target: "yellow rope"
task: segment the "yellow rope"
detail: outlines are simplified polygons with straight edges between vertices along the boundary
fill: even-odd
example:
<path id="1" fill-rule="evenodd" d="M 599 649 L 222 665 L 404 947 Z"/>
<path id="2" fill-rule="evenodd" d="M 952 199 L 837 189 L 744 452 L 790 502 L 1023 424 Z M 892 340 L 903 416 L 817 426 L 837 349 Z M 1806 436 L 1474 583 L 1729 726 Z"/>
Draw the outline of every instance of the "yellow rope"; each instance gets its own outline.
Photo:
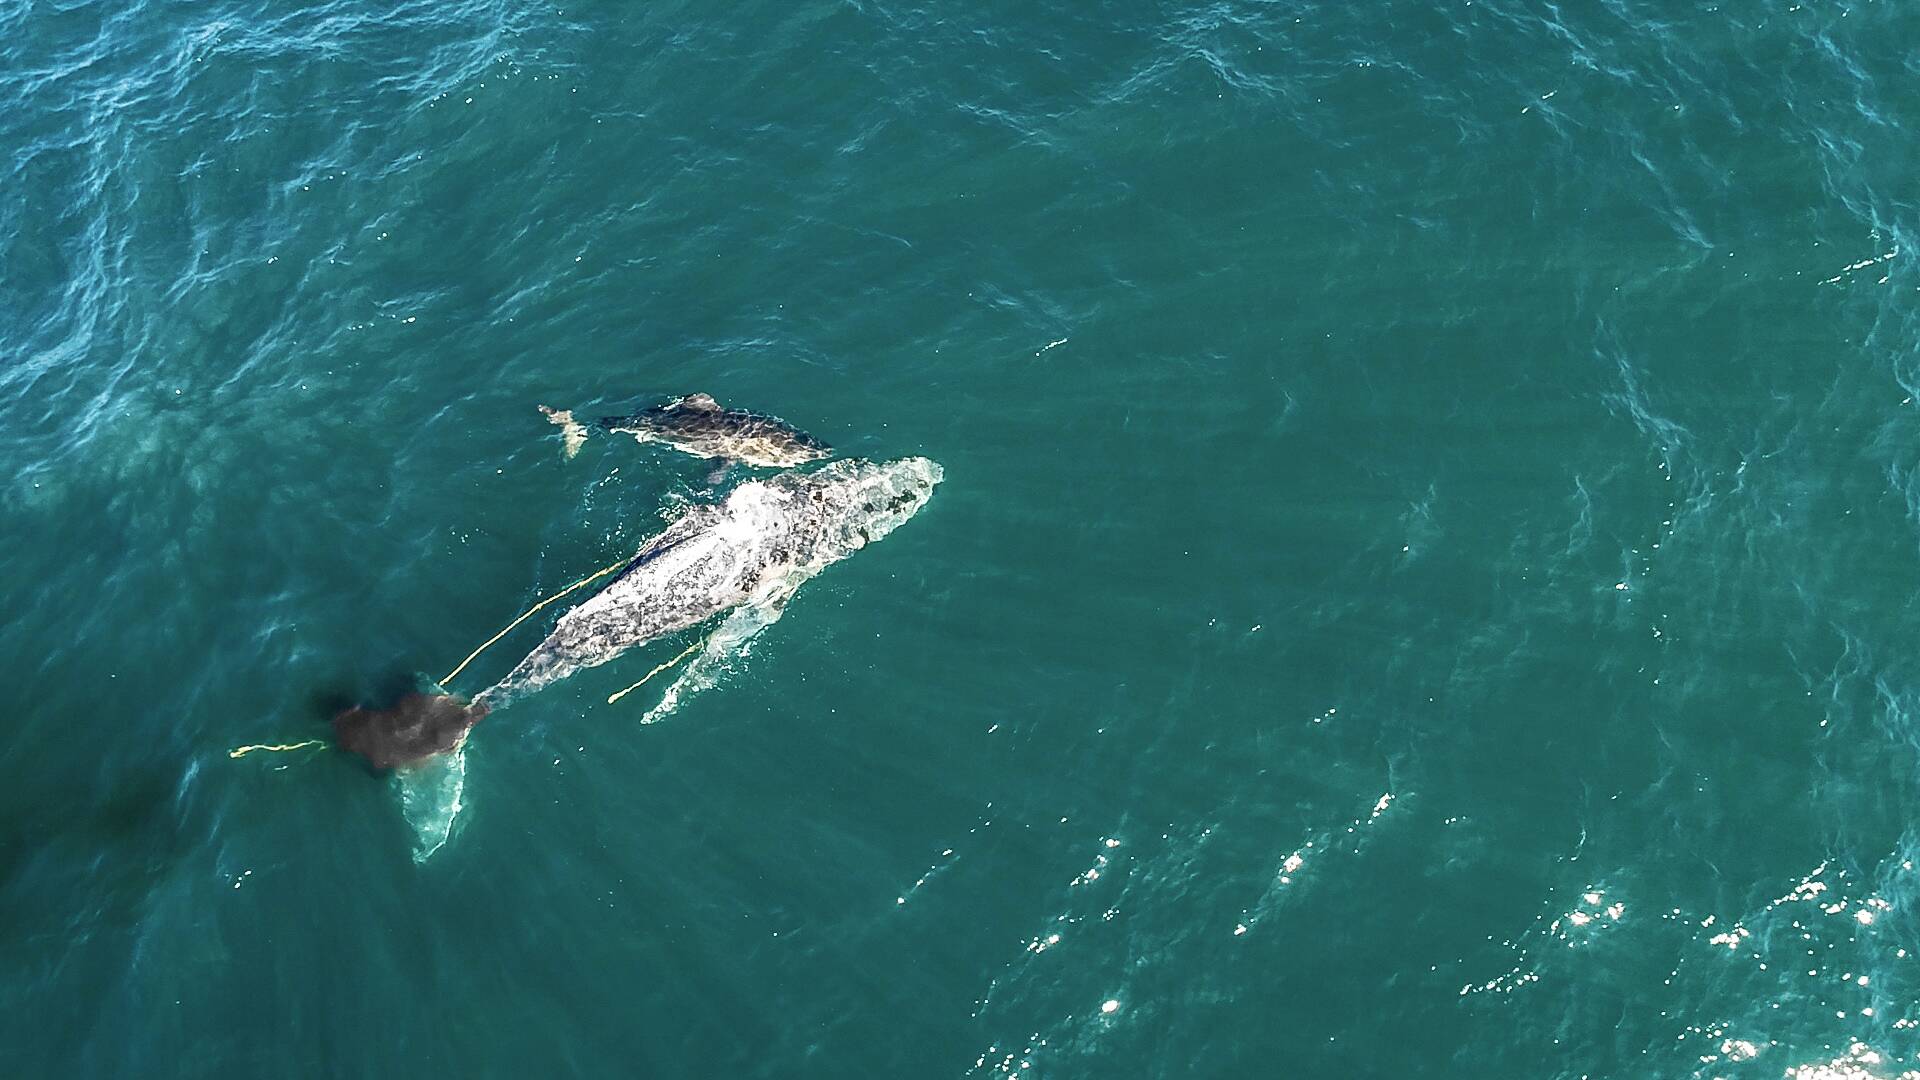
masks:
<path id="1" fill-rule="evenodd" d="M 571 585 L 536 604 L 472 652 L 451 672 L 439 681 L 443 685 L 451 682 L 482 652 L 505 636 L 527 619 L 545 607 L 584 586 L 624 566 L 631 560 L 629 556 L 620 560 Z M 325 745 L 325 740 L 309 740 L 293 744 L 261 744 L 238 747 L 229 751 L 229 758 L 237 759 L 256 751 L 284 752 Z M 698 646 L 697 642 L 679 656 L 655 669 L 638 683 L 609 698 L 610 704 L 686 657 Z"/>
<path id="2" fill-rule="evenodd" d="M 608 697 L 607 703 L 612 704 L 666 670 L 676 665 L 701 646 L 705 642 L 697 640 L 674 658 L 656 667 L 636 683 Z"/>
<path id="3" fill-rule="evenodd" d="M 451 672 L 439 681 L 443 686 L 449 683 L 456 677 L 483 651 L 500 640 L 528 618 L 548 605 L 597 579 L 622 567 L 632 560 L 629 556 L 569 586 L 535 605 L 471 653 Z"/>
<path id="4" fill-rule="evenodd" d="M 251 745 L 239 747 L 229 751 L 229 757 L 235 759 L 239 758 L 256 751 L 265 751 L 280 752 L 291 751 L 309 747 L 326 745 L 323 740 L 309 740 L 294 744 L 266 745 Z"/>

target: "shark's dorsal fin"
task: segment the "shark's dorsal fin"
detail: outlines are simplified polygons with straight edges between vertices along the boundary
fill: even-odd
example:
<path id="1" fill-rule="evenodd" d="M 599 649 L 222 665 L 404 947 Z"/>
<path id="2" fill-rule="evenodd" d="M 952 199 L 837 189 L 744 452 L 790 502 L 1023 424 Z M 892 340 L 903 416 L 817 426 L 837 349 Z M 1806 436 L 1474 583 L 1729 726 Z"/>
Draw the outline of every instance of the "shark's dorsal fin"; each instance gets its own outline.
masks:
<path id="1" fill-rule="evenodd" d="M 696 393 L 682 398 L 677 404 L 681 407 L 696 411 L 707 412 L 718 412 L 722 409 L 713 397 L 705 393 Z"/>

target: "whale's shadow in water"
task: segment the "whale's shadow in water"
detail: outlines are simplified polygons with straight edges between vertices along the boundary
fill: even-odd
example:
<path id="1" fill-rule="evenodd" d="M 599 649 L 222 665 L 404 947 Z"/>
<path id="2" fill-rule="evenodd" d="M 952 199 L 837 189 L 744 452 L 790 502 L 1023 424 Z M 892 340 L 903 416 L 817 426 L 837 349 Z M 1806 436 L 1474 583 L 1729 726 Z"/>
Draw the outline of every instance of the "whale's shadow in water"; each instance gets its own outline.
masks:
<path id="1" fill-rule="evenodd" d="M 369 701 L 392 702 L 409 692 L 421 689 L 421 676 L 416 671 L 393 662 L 373 676 L 336 673 L 332 678 L 323 678 L 307 696 L 305 718 L 321 723 L 329 723 L 335 715 Z"/>

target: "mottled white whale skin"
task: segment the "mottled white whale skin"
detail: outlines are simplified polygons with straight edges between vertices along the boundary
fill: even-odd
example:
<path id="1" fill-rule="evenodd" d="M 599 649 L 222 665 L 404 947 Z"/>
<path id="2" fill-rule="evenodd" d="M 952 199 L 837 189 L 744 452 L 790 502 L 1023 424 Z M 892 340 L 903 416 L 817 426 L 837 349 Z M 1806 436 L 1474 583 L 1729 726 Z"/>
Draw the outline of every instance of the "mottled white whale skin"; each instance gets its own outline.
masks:
<path id="1" fill-rule="evenodd" d="M 612 583 L 562 616 L 549 636 L 498 683 L 476 697 L 475 702 L 495 708 L 584 668 L 607 662 L 628 649 L 694 625 L 745 603 L 777 607 L 806 579 L 892 531 L 924 507 L 944 473 L 936 462 L 918 457 L 883 463 L 844 459 L 808 473 L 786 473 L 740 485 L 722 503 L 695 507 L 648 541 Z"/>

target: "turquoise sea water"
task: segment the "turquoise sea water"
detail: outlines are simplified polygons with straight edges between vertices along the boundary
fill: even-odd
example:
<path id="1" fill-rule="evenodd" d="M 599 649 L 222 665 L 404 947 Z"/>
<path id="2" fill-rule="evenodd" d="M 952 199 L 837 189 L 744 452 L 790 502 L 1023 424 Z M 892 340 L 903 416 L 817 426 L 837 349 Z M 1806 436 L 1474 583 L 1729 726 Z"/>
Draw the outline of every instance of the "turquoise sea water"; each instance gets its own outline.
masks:
<path id="1" fill-rule="evenodd" d="M 8 1076 L 1813 1077 L 1920 1069 L 1920 403 L 1919 12 L 1901 3 L 1374 2 L 572 4 L 0 2 L 0 381 L 0 1059 Z M 232 746 L 325 738 L 330 709 L 445 670 L 531 603 L 630 551 L 706 483 L 697 460 L 598 435 L 570 462 L 537 403 L 601 415 L 694 390 L 785 417 L 855 457 L 931 456 L 947 481 L 913 522 L 812 582 L 716 684 L 643 726 L 661 687 L 604 702 L 688 640 L 663 641 L 513 705 L 476 728 L 453 839 L 422 864 L 393 786 L 330 749 L 228 758 Z M 556 607 L 483 656 L 456 689 L 484 686 L 538 640 Z"/>

